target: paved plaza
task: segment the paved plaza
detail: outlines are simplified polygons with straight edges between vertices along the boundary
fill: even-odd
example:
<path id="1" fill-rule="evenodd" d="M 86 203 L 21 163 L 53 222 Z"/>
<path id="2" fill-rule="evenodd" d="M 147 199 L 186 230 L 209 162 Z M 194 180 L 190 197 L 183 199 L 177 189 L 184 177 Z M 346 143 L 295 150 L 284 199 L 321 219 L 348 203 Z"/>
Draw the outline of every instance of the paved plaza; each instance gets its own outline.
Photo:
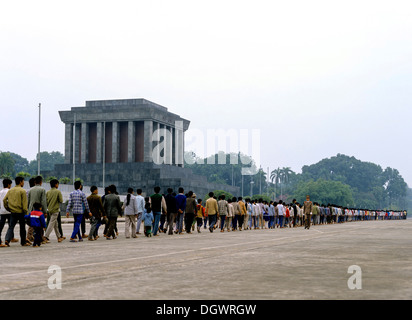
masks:
<path id="1" fill-rule="evenodd" d="M 171 236 L 163 234 L 157 237 L 147 238 L 141 235 L 136 239 L 126 239 L 124 235 L 124 222 L 118 222 L 119 234 L 118 239 L 109 241 L 102 237 L 92 242 L 70 243 L 67 239 L 59 244 L 53 235 L 50 243 L 37 248 L 21 247 L 19 243 L 12 243 L 9 248 L 0 248 L 0 299 L 71 299 L 82 300 L 91 299 L 188 300 L 196 299 L 209 300 L 260 300 L 319 299 L 323 300 L 380 299 L 412 299 L 412 220 L 368 221 L 316 226 L 307 231 L 303 227 L 269 230 L 251 230 L 221 233 L 217 231 L 211 234 L 207 228 L 198 233 Z M 50 289 L 51 278 L 58 272 L 47 273 L 50 266 L 58 266 L 61 272 L 61 289 Z M 361 275 L 356 281 L 357 286 L 361 283 L 361 289 L 350 289 L 348 283 L 355 283 L 351 278 L 355 275 Z M 73 225 L 69 223 L 63 225 L 64 235 L 69 238 Z M 361 273 L 348 272 L 350 266 L 360 267 Z"/>

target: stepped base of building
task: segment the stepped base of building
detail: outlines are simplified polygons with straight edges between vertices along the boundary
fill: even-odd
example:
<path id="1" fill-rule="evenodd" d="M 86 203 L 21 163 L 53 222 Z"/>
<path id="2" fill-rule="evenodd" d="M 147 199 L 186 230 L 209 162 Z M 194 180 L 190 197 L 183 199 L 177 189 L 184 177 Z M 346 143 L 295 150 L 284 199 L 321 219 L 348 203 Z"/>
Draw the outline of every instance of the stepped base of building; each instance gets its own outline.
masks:
<path id="1" fill-rule="evenodd" d="M 196 193 L 198 198 L 202 198 L 211 191 L 216 190 L 224 190 L 236 196 L 240 196 L 240 188 L 227 185 L 212 183 L 208 182 L 206 177 L 194 174 L 191 169 L 176 166 L 166 165 L 159 165 L 143 162 L 139 163 L 106 163 L 103 169 L 103 164 L 76 164 L 75 169 L 75 176 L 83 180 L 84 185 L 103 187 L 103 171 L 104 169 L 104 181 L 105 187 L 112 184 L 116 185 L 119 193 L 126 193 L 129 187 L 136 189 L 138 188 L 142 189 L 144 194 L 148 195 L 153 193 L 153 188 L 157 186 L 161 187 L 161 193 L 167 193 L 167 188 L 171 188 L 177 193 L 179 187 L 183 187 L 186 192 L 190 190 Z M 73 177 L 73 166 L 70 164 L 60 164 L 55 166 L 54 174 L 60 177 Z"/>

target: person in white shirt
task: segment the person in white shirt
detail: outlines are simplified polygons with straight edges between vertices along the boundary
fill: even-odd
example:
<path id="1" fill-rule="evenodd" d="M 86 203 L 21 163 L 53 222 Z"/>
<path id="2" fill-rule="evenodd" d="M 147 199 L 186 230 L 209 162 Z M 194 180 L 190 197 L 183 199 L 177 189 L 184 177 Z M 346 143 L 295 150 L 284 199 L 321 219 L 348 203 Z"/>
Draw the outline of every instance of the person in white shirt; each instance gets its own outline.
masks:
<path id="1" fill-rule="evenodd" d="M 134 192 L 133 188 L 129 188 L 126 200 L 123 205 L 124 214 L 125 222 L 125 236 L 126 238 L 130 238 L 130 230 L 132 238 L 136 238 L 136 230 L 137 210 L 137 206 L 136 197 L 134 196 Z"/>
<path id="2" fill-rule="evenodd" d="M 266 222 L 270 220 L 269 219 L 265 220 L 265 215 L 268 219 L 269 211 L 269 206 L 267 202 L 265 200 L 264 202 L 263 208 L 264 210 L 264 215 L 262 220 L 263 220 L 264 229 L 266 229 L 269 227 L 266 227 Z M 269 221 L 267 224 L 269 225 Z"/>
<path id="3" fill-rule="evenodd" d="M 304 221 L 303 220 L 303 208 L 301 204 L 299 202 L 298 204 L 298 209 L 299 225 L 302 226 L 303 226 Z"/>
<path id="4" fill-rule="evenodd" d="M 263 217 L 264 209 L 263 199 L 259 199 L 258 203 L 257 204 L 259 207 L 259 214 L 258 218 L 259 224 L 259 228 L 263 229 L 264 227 L 264 221 Z"/>
<path id="5" fill-rule="evenodd" d="M 278 227 L 283 228 L 283 223 L 285 212 L 284 206 L 283 205 L 283 201 L 281 200 L 279 200 L 279 202 L 277 206 L 278 210 L 278 214 L 279 218 Z"/>
<path id="6" fill-rule="evenodd" d="M 338 223 L 342 223 L 343 222 L 342 219 L 342 211 L 341 207 L 338 207 L 337 210 L 337 221 Z"/>
<path id="7" fill-rule="evenodd" d="M 269 229 L 273 229 L 275 225 L 274 223 L 275 219 L 275 208 L 273 204 L 273 201 L 271 201 L 268 208 L 269 219 L 269 223 L 268 225 Z"/>
<path id="8" fill-rule="evenodd" d="M 142 220 L 142 216 L 144 211 L 145 205 L 145 200 L 143 196 L 141 195 L 142 193 L 142 189 L 137 189 L 136 192 L 137 194 L 135 198 L 137 209 L 136 229 L 136 234 L 140 234 L 140 229 Z"/>
<path id="9" fill-rule="evenodd" d="M 353 210 L 351 209 L 349 209 L 348 212 L 349 221 L 351 222 L 353 219 Z"/>
<path id="10" fill-rule="evenodd" d="M 285 213 L 286 211 L 285 221 L 286 225 L 290 228 L 292 228 L 292 221 L 293 209 L 291 205 L 290 204 L 285 206 Z"/>
<path id="11" fill-rule="evenodd" d="M 230 198 L 227 200 L 228 204 L 228 210 L 225 221 L 225 225 L 228 232 L 230 232 L 232 227 L 232 220 L 234 216 L 234 208 L 232 204 L 232 200 Z"/>
<path id="12" fill-rule="evenodd" d="M 246 216 L 244 223 L 244 230 L 248 229 L 248 230 L 252 229 L 252 221 L 253 205 L 248 197 L 246 200 L 246 207 L 247 211 Z"/>
<path id="13" fill-rule="evenodd" d="M 6 195 L 10 189 L 13 182 L 9 179 L 4 179 L 3 182 L 3 190 L 0 191 L 0 247 L 7 247 L 6 245 L 2 243 L 1 236 L 1 234 L 7 220 L 8 226 L 10 226 L 10 223 L 11 213 L 4 208 L 3 200 Z"/>

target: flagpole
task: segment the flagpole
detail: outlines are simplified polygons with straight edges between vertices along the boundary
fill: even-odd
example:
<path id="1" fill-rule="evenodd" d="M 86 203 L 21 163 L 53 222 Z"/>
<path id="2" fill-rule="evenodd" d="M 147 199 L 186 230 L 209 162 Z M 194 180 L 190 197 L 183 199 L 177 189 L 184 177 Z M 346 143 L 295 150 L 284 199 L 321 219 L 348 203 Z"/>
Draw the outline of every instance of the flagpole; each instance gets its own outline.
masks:
<path id="1" fill-rule="evenodd" d="M 73 133 L 73 168 L 72 179 L 72 183 L 76 182 L 75 181 L 75 172 L 76 152 L 76 113 L 74 113 Z"/>
<path id="2" fill-rule="evenodd" d="M 40 175 L 40 151 L 41 133 L 41 104 L 40 102 L 38 107 L 39 109 L 39 120 L 38 137 L 38 175 Z"/>
<path id="3" fill-rule="evenodd" d="M 103 124 L 103 154 L 102 159 L 103 157 L 102 166 L 102 178 L 103 190 L 105 187 L 105 165 L 106 159 L 105 155 L 106 151 L 106 136 L 105 138 L 106 132 L 106 121 L 104 121 Z"/>

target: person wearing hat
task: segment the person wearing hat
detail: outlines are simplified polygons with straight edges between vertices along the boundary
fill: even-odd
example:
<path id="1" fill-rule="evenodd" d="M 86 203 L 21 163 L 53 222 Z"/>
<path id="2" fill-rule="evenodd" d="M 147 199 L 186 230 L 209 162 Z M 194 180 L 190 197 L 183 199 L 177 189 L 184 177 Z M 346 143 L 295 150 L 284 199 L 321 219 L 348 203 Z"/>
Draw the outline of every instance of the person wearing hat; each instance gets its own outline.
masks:
<path id="1" fill-rule="evenodd" d="M 195 193 L 194 192 L 192 197 L 196 200 L 196 209 L 195 211 L 193 220 L 192 225 L 192 231 L 194 231 L 196 223 L 197 210 L 198 208 L 197 209 L 198 203 L 196 197 L 197 197 Z"/>
<path id="2" fill-rule="evenodd" d="M 205 215 L 205 209 L 202 204 L 202 199 L 197 199 L 197 215 L 196 213 L 197 229 L 198 233 L 201 233 L 201 228 L 203 224 L 203 219 Z"/>
<path id="3" fill-rule="evenodd" d="M 306 196 L 306 200 L 304 203 L 303 209 L 305 217 L 305 229 L 310 229 L 313 204 L 310 200 L 310 196 L 308 195 Z"/>
<path id="4" fill-rule="evenodd" d="M 209 192 L 209 197 L 206 201 L 206 207 L 205 205 L 206 214 L 208 215 L 209 225 L 209 232 L 213 232 L 219 214 L 218 212 L 218 208 L 217 201 L 214 197 L 214 193 L 213 192 Z"/>
<path id="5" fill-rule="evenodd" d="M 218 204 L 218 208 L 220 219 L 220 226 L 221 232 L 224 232 L 225 221 L 229 210 L 228 203 L 225 199 L 225 195 L 224 194 L 219 196 Z"/>
<path id="6" fill-rule="evenodd" d="M 197 208 L 197 204 L 195 198 L 196 195 L 194 195 L 193 191 L 189 191 L 187 195 L 186 204 L 186 208 L 184 217 L 185 225 L 185 229 L 188 234 L 192 234 L 191 230 L 194 219 L 195 213 Z"/>
<path id="7" fill-rule="evenodd" d="M 239 220 L 238 219 L 239 226 L 239 230 L 242 230 L 242 226 L 244 225 L 244 219 L 247 213 L 246 205 L 245 204 L 242 197 L 239 197 L 238 200 L 240 214 L 238 218 Z"/>

